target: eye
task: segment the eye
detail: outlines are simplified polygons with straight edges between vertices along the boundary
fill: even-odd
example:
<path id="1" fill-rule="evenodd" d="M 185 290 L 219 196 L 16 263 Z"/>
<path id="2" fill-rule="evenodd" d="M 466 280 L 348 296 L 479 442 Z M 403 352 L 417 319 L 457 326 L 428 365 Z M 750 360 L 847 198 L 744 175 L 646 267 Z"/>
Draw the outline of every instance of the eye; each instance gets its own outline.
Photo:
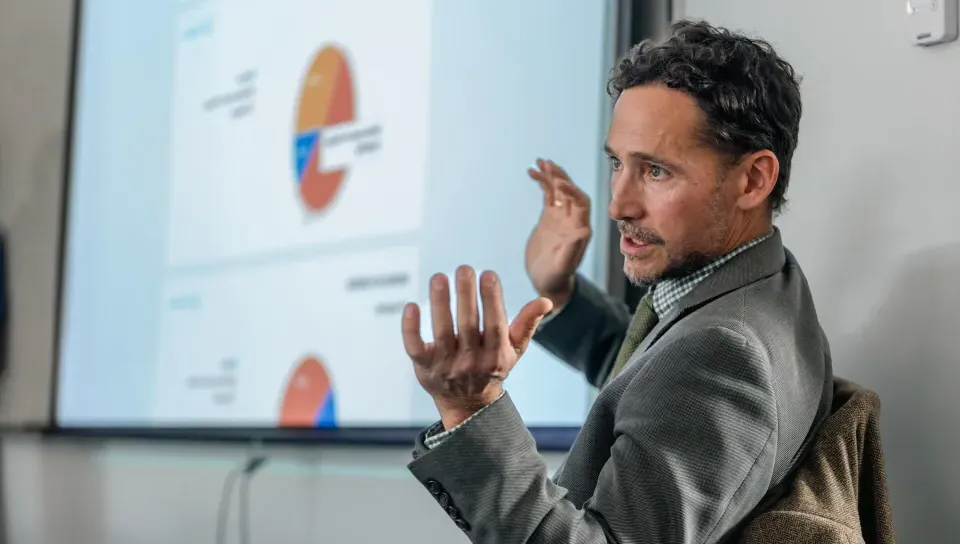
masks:
<path id="1" fill-rule="evenodd" d="M 608 156 L 608 159 L 611 163 L 612 168 L 615 170 L 620 170 L 622 166 L 622 165 L 621 161 L 617 158 L 612 156 Z"/>
<path id="2" fill-rule="evenodd" d="M 668 178 L 670 174 L 667 170 L 660 166 L 655 165 L 651 165 L 649 169 L 649 173 L 651 177 L 655 180 L 664 180 Z"/>

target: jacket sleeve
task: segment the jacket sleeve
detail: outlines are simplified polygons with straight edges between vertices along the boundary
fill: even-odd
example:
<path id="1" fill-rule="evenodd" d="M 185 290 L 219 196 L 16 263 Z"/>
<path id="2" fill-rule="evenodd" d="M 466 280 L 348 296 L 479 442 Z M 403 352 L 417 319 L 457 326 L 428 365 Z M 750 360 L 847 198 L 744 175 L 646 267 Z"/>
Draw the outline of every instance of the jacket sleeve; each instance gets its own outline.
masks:
<path id="1" fill-rule="evenodd" d="M 612 366 L 630 323 L 631 315 L 626 305 L 613 299 L 586 279 L 577 275 L 573 296 L 562 309 L 543 322 L 535 334 L 533 340 L 563 361 L 584 374 L 589 383 L 597 387 L 602 385 Z"/>
<path id="2" fill-rule="evenodd" d="M 748 346 L 742 336 L 726 329 L 704 329 L 658 348 L 623 391 L 611 431 L 615 437 L 609 456 L 599 472 L 593 496 L 580 506 L 566 499 L 567 491 L 548 478 L 543 460 L 508 395 L 503 396 L 434 450 L 425 450 L 419 442 L 409 468 L 474 543 L 616 543 L 699 544 L 716 542 L 757 504 L 769 487 L 776 450 L 776 407 L 770 383 L 770 370 L 762 355 Z M 582 470 L 572 459 L 580 445 L 575 445 L 563 472 Z"/>

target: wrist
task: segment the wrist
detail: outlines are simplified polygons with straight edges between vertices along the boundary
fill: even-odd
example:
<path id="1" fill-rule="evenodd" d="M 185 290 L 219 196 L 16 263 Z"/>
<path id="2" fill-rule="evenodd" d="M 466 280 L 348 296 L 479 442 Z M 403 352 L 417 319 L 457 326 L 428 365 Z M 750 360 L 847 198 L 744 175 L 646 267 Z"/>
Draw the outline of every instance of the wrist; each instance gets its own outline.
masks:
<path id="1" fill-rule="evenodd" d="M 470 418 L 478 410 L 470 411 L 462 411 L 458 410 L 454 411 L 450 411 L 440 410 L 440 417 L 444 430 L 449 431 L 456 428 Z"/>
<path id="2" fill-rule="evenodd" d="M 553 311 L 556 311 L 566 305 L 572 297 L 575 289 L 575 284 L 576 280 L 575 275 L 571 275 L 562 288 L 546 293 L 541 293 L 541 296 L 550 300 L 553 305 Z"/>
<path id="3" fill-rule="evenodd" d="M 480 397 L 475 399 L 455 399 L 435 398 L 434 400 L 439 413 L 441 421 L 445 430 L 450 430 L 458 426 L 474 415 L 480 410 L 499 399 L 503 392 L 502 388 L 498 387 L 496 390 L 492 390 Z"/>

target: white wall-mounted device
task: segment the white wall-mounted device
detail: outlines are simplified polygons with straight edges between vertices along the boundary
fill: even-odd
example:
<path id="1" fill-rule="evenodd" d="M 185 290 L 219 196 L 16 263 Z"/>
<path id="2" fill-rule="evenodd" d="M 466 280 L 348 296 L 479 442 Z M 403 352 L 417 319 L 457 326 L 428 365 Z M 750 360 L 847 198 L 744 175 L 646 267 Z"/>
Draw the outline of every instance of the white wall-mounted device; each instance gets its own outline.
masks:
<path id="1" fill-rule="evenodd" d="M 916 45 L 927 46 L 954 41 L 958 36 L 958 0 L 906 0 L 906 7 L 911 41 Z"/>

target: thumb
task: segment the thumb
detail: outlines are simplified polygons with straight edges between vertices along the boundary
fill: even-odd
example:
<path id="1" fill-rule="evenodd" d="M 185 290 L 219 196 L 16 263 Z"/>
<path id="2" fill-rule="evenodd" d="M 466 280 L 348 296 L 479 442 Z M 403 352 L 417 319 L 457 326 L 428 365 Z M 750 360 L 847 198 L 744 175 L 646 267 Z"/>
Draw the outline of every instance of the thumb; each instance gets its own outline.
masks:
<path id="1" fill-rule="evenodd" d="M 520 311 L 514 319 L 509 328 L 509 335 L 511 345 L 518 355 L 522 355 L 525 351 L 537 328 L 546 314 L 552 310 L 553 304 L 549 299 L 541 297 L 526 304 Z"/>

